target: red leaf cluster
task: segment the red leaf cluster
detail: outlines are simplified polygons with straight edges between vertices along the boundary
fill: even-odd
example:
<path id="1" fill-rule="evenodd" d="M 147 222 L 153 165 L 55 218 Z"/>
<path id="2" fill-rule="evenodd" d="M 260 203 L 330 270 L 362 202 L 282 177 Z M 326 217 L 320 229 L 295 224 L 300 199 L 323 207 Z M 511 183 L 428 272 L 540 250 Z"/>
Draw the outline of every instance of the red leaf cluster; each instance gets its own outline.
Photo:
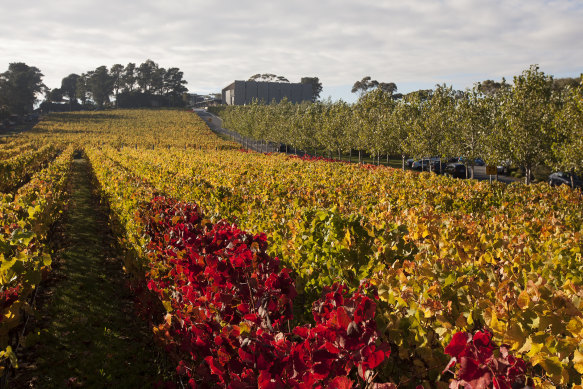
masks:
<path id="1" fill-rule="evenodd" d="M 444 352 L 452 357 L 444 372 L 449 371 L 455 374 L 455 378 L 449 386 L 454 389 L 461 385 L 477 389 L 489 388 L 493 387 L 497 389 L 510 389 L 514 387 L 523 387 L 527 382 L 526 375 L 528 367 L 524 360 L 510 355 L 506 346 L 497 347 L 492 341 L 492 334 L 487 331 L 479 331 L 472 335 L 465 332 L 456 332 Z M 450 370 L 454 365 L 458 367 L 456 373 Z"/>
<path id="2" fill-rule="evenodd" d="M 190 387 L 267 388 L 351 388 L 354 381 L 346 377 L 354 368 L 364 380 L 372 381 L 372 371 L 389 356 L 388 346 L 380 344 L 374 318 L 376 307 L 374 300 L 360 292 L 352 294 L 341 284 L 325 290 L 322 298 L 313 304 L 315 326 L 304 325 L 289 329 L 289 321 L 292 317 L 292 303 L 297 291 L 288 270 L 280 268 L 279 260 L 266 254 L 267 245 L 265 235 L 250 235 L 225 222 L 212 224 L 204 219 L 196 205 L 158 197 L 142 210 L 141 220 L 146 223 L 145 232 L 150 238 L 149 249 L 150 268 L 147 274 L 148 288 L 171 308 L 156 332 L 163 340 L 170 354 L 178 361 L 177 373 L 187 379 Z"/>
<path id="3" fill-rule="evenodd" d="M 359 291 L 351 295 L 345 286 L 337 284 L 324 289 L 323 296 L 314 303 L 312 310 L 315 323 L 314 327 L 306 326 L 297 326 L 292 332 L 301 339 L 292 347 L 291 354 L 296 375 L 300 382 L 326 383 L 322 387 L 334 385 L 345 387 L 338 377 L 347 376 L 354 367 L 362 379 L 368 382 L 373 376 L 372 370 L 381 364 L 391 354 L 387 344 L 380 343 L 375 321 L 376 303 L 369 297 Z"/>
<path id="4" fill-rule="evenodd" d="M 14 287 L 9 287 L 5 289 L 0 292 L 0 313 L 11 306 L 18 298 L 21 289 L 21 285 L 18 285 Z M 0 322 L 4 320 L 4 315 L 0 314 Z"/>

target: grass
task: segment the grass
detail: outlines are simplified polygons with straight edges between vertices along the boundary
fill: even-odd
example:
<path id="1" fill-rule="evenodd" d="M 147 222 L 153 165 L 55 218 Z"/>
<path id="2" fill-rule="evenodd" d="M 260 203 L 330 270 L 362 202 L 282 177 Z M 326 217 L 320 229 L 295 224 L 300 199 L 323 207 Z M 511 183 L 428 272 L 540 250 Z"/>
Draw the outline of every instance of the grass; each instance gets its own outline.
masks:
<path id="1" fill-rule="evenodd" d="M 57 255 L 56 266 L 39 298 L 39 312 L 33 319 L 34 328 L 27 338 L 28 343 L 36 343 L 27 349 L 12 387 L 45 388 L 79 387 L 98 388 L 108 387 L 121 388 L 148 388 L 160 375 L 158 361 L 160 357 L 147 324 L 138 319 L 134 312 L 132 297 L 127 287 L 118 253 L 112 245 L 115 240 L 110 234 L 107 222 L 107 210 L 100 206 L 94 194 L 88 163 L 83 159 L 77 159 L 74 163 L 71 185 L 71 203 L 62 226 L 63 246 Z"/>

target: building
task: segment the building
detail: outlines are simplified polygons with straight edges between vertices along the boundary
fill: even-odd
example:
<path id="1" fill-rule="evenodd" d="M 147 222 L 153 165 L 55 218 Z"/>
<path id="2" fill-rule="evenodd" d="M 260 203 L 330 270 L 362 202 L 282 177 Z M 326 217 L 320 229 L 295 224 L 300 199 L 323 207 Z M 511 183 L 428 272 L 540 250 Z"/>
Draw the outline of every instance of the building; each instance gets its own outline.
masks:
<path id="1" fill-rule="evenodd" d="M 300 103 L 304 101 L 311 101 L 312 97 L 312 84 L 293 83 L 271 82 L 241 81 L 235 81 L 222 90 L 222 103 L 229 105 L 243 105 L 252 103 L 254 99 L 267 103 L 271 103 L 272 101 L 279 102 L 285 97 L 292 103 Z"/>

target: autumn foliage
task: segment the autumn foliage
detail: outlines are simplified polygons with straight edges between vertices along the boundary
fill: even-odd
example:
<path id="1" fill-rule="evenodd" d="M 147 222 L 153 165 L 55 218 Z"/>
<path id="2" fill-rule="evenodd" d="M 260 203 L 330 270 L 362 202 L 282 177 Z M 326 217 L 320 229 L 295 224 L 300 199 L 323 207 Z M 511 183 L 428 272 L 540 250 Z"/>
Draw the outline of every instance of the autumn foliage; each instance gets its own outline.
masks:
<path id="1" fill-rule="evenodd" d="M 154 329 L 177 365 L 176 371 L 191 387 L 268 388 L 350 388 L 356 385 L 374 388 L 393 388 L 394 384 L 373 382 L 379 367 L 390 355 L 389 345 L 380 338 L 375 319 L 378 295 L 367 282 L 363 282 L 358 291 L 351 293 L 346 286 L 337 283 L 325 288 L 321 297 L 312 306 L 313 323 L 291 327 L 295 286 L 289 270 L 280 266 L 279 260 L 266 254 L 267 244 L 265 235 L 251 235 L 226 222 L 212 223 L 203 217 L 197 205 L 157 196 L 140 210 L 140 218 L 150 239 L 148 246 L 150 268 L 147 274 L 148 286 L 163 302 L 168 312 L 163 322 Z M 445 350 L 452 358 L 445 371 L 455 374 L 452 385 L 479 388 L 493 387 L 504 389 L 526 382 L 527 363 L 510 355 L 506 346 L 498 347 L 492 343 L 492 333 L 479 331 L 473 337 L 465 332 L 456 333 Z"/>
<path id="2" fill-rule="evenodd" d="M 445 353 L 452 357 L 444 372 L 457 366 L 455 377 L 450 384 L 450 388 L 469 387 L 476 389 L 483 389 L 493 387 L 497 389 L 510 389 L 518 386 L 523 387 L 527 386 L 526 373 L 529 367 L 525 361 L 510 354 L 508 346 L 503 345 L 499 347 L 492 342 L 492 334 L 487 331 L 479 331 L 472 335 L 465 332 L 459 332 L 454 335 L 451 341 L 445 349 Z M 528 386 L 533 386 L 532 382 L 528 382 Z"/>
<path id="3" fill-rule="evenodd" d="M 290 327 L 293 300 L 296 290 L 288 269 L 280 267 L 279 260 L 266 254 L 267 245 L 265 235 L 251 235 L 226 222 L 212 224 L 203 218 L 196 205 L 158 197 L 142 209 L 142 219 L 146 224 L 146 232 L 151 239 L 149 246 L 150 269 L 147 275 L 149 289 L 155 292 L 165 304 L 169 312 L 156 330 L 169 352 L 178 362 L 177 373 L 186 379 L 190 387 L 220 386 L 232 388 L 260 387 L 269 388 L 300 388 L 329 387 L 348 388 L 358 381 L 372 381 L 374 370 L 391 354 L 387 344 L 380 341 L 375 320 L 376 305 L 374 299 L 363 293 L 365 288 L 351 295 L 345 286 L 337 284 L 325 289 L 323 296 L 313 304 L 314 324 Z"/>

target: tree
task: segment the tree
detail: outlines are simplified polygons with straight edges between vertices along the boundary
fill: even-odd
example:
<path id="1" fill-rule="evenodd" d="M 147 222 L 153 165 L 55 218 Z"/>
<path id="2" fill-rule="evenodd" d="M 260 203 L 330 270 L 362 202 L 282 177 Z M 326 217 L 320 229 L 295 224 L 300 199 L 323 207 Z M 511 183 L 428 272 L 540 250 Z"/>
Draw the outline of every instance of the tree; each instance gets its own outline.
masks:
<path id="1" fill-rule="evenodd" d="M 454 130 L 455 122 L 454 118 L 455 108 L 455 93 L 450 85 L 450 88 L 445 85 L 437 85 L 430 98 L 424 101 L 423 94 L 413 95 L 412 103 L 418 114 L 416 122 L 418 132 L 416 139 L 412 139 L 412 144 L 414 147 L 414 155 L 417 157 L 431 157 L 433 156 L 446 157 L 452 152 L 452 143 L 447 141 L 452 139 L 450 133 Z"/>
<path id="2" fill-rule="evenodd" d="M 152 74 L 151 83 L 149 93 L 163 95 L 164 93 L 164 79 L 166 72 L 165 68 L 161 67 L 156 67 Z"/>
<path id="3" fill-rule="evenodd" d="M 45 96 L 45 100 L 38 106 L 44 112 L 50 112 L 55 110 L 62 111 L 62 105 L 53 105 L 52 103 L 58 102 L 58 103 L 62 102 L 63 96 L 63 90 L 59 88 L 55 88 L 51 89 L 47 88 L 44 91 Z"/>
<path id="4" fill-rule="evenodd" d="M 320 82 L 318 77 L 303 77 L 300 82 L 303 84 L 310 84 L 312 87 L 312 102 L 316 102 L 320 96 L 320 95 L 322 91 L 322 83 Z"/>
<path id="5" fill-rule="evenodd" d="M 264 74 L 256 74 L 250 77 L 248 81 L 267 82 L 278 82 L 289 83 L 289 80 L 283 76 L 278 76 L 274 74 L 266 73 Z"/>
<path id="6" fill-rule="evenodd" d="M 372 80 L 370 76 L 366 76 L 361 80 L 355 82 L 351 90 L 352 93 L 360 92 L 359 93 L 361 97 L 369 91 L 377 88 L 383 91 L 393 97 L 394 92 L 398 91 L 395 83 L 391 82 L 388 83 L 384 82 L 380 82 L 376 80 Z M 395 98 L 401 98 L 402 96 L 400 93 L 397 97 L 396 95 Z"/>
<path id="7" fill-rule="evenodd" d="M 272 130 L 273 132 L 271 140 L 275 142 L 286 144 L 286 149 L 289 142 L 289 133 L 291 128 L 294 108 L 294 104 L 289 101 L 285 96 L 278 104 L 272 107 L 275 111 L 272 120 Z"/>
<path id="8" fill-rule="evenodd" d="M 405 160 L 406 156 L 411 150 L 410 140 L 418 135 L 412 132 L 413 125 L 412 124 L 415 119 L 415 110 L 404 100 L 400 100 L 395 107 L 392 116 L 393 130 L 390 141 L 393 150 L 401 156 L 402 162 L 402 169 L 405 170 Z"/>
<path id="9" fill-rule="evenodd" d="M 93 100 L 97 105 L 98 107 L 102 108 L 106 102 L 109 102 L 109 97 L 113 92 L 113 80 L 110 75 L 108 71 L 106 66 L 100 66 L 93 71 L 88 73 L 87 84 L 88 89 L 91 94 Z"/>
<path id="10" fill-rule="evenodd" d="M 345 150 L 349 152 L 349 161 L 352 162 L 352 150 L 359 150 L 365 149 L 363 145 L 360 138 L 360 131 L 361 127 L 359 115 L 357 115 L 356 110 L 354 105 L 352 105 L 349 110 L 347 114 L 346 125 L 344 132 L 345 139 L 343 143 L 344 143 Z M 359 163 L 362 162 L 361 152 L 359 151 Z"/>
<path id="11" fill-rule="evenodd" d="M 397 87 L 395 83 L 391 82 L 387 83 L 383 82 L 379 82 L 377 87 L 386 93 L 392 96 L 397 89 Z"/>
<path id="12" fill-rule="evenodd" d="M 293 146 L 296 153 L 298 148 L 306 150 L 311 147 L 313 148 L 316 146 L 315 137 L 315 129 L 314 125 L 318 126 L 320 123 L 314 120 L 317 116 L 319 111 L 321 112 L 319 105 L 308 102 L 303 102 L 298 104 L 292 104 L 291 109 L 291 117 L 288 121 L 289 127 L 286 134 L 286 144 L 288 143 Z"/>
<path id="13" fill-rule="evenodd" d="M 140 88 L 142 92 L 147 93 L 152 91 L 152 89 L 155 89 L 155 85 L 159 74 L 159 66 L 152 60 L 148 59 L 137 68 L 137 83 Z"/>
<path id="14" fill-rule="evenodd" d="M 83 105 L 85 105 L 87 101 L 89 90 L 88 92 L 87 82 L 88 76 L 85 72 L 77 79 L 76 86 L 76 97 L 80 100 Z"/>
<path id="15" fill-rule="evenodd" d="M 390 94 L 379 88 L 378 88 L 373 91 L 362 96 L 355 106 L 355 115 L 359 119 L 360 123 L 359 137 L 361 146 L 364 146 L 366 151 L 376 158 L 380 162 L 380 157 L 381 153 L 390 151 L 391 147 L 390 143 L 392 127 L 392 114 L 394 109 L 395 103 L 392 99 Z"/>
<path id="16" fill-rule="evenodd" d="M 167 70 L 164 74 L 163 79 L 163 86 L 162 88 L 163 94 L 169 98 L 170 105 L 174 106 L 178 104 L 182 101 L 181 97 L 183 93 L 187 92 L 188 89 L 184 86 L 187 84 L 187 81 L 183 79 L 183 72 L 179 68 L 173 67 Z"/>
<path id="17" fill-rule="evenodd" d="M 525 182 L 530 185 L 532 170 L 535 166 L 542 164 L 549 158 L 551 147 L 556 138 L 553 122 L 557 106 L 556 96 L 553 92 L 553 78 L 540 71 L 538 65 L 532 65 L 529 69 L 524 71 L 521 76 L 514 76 L 514 84 L 510 90 L 502 95 L 500 103 L 500 113 L 502 118 L 500 131 L 502 137 L 508 145 L 510 159 L 525 170 Z"/>
<path id="18" fill-rule="evenodd" d="M 187 83 L 183 78 L 183 72 L 178 68 L 174 67 L 167 70 L 148 58 L 148 60 L 136 67 L 136 64 L 130 62 L 124 67 L 119 64 L 113 65 L 109 73 L 112 84 L 112 92 L 115 96 L 116 103 L 116 107 L 131 108 L 159 106 L 182 106 L 186 104 L 183 94 L 188 90 L 185 86 Z"/>
<path id="19" fill-rule="evenodd" d="M 476 86 L 479 92 L 487 96 L 494 96 L 501 92 L 507 91 L 509 87 L 504 77 L 501 82 L 496 82 L 492 80 L 486 80 L 477 84 Z"/>
<path id="20" fill-rule="evenodd" d="M 132 92 L 135 87 L 137 78 L 136 75 L 136 63 L 128 63 L 124 69 L 122 76 L 123 86 L 123 91 L 128 92 Z"/>
<path id="21" fill-rule="evenodd" d="M 485 96 L 480 91 L 478 86 L 474 86 L 472 90 L 467 91 L 457 102 L 455 116 L 456 130 L 449 135 L 454 135 L 447 141 L 452 147 L 452 151 L 457 155 L 464 156 L 466 161 L 470 163 L 471 167 L 471 178 L 474 178 L 474 159 L 485 156 L 485 144 L 492 125 L 490 118 L 489 112 L 491 97 Z"/>
<path id="22" fill-rule="evenodd" d="M 46 87 L 42 81 L 43 75 L 38 68 L 26 65 L 25 63 L 18 62 L 16 63 L 10 63 L 9 68 L 6 72 L 0 74 L 0 106 L 6 105 L 9 111 L 16 114 L 24 114 L 32 111 L 34 103 L 37 101 L 36 94 L 42 92 Z"/>
<path id="23" fill-rule="evenodd" d="M 113 93 L 115 97 L 116 101 L 116 107 L 117 105 L 117 98 L 120 91 L 123 88 L 124 84 L 123 76 L 124 66 L 120 64 L 114 64 L 110 69 L 109 73 L 112 80 L 113 89 Z"/>
<path id="24" fill-rule="evenodd" d="M 378 81 L 374 80 L 372 80 L 370 76 L 365 76 L 362 80 L 358 81 L 355 82 L 351 90 L 351 93 L 355 93 L 359 92 L 361 96 L 371 89 L 372 89 L 378 86 Z"/>
<path id="25" fill-rule="evenodd" d="M 48 89 L 45 91 L 46 95 L 46 100 L 49 102 L 61 102 L 63 98 L 64 94 L 62 89 L 56 88 L 49 90 Z"/>
<path id="26" fill-rule="evenodd" d="M 348 112 L 350 108 L 347 103 L 341 101 L 333 103 L 329 100 L 322 104 L 321 121 L 320 131 L 315 134 L 318 144 L 322 145 L 328 154 L 336 153 L 340 160 L 342 150 L 346 148 L 346 125 L 348 121 Z"/>
<path id="27" fill-rule="evenodd" d="M 557 113 L 555 119 L 555 127 L 558 132 L 559 138 L 553 145 L 553 159 L 550 164 L 554 169 L 583 175 L 583 74 L 580 83 L 576 88 L 569 88 L 569 92 L 566 98 L 563 106 Z"/>
<path id="28" fill-rule="evenodd" d="M 404 96 L 407 100 L 411 101 L 416 100 L 423 102 L 424 102 L 430 99 L 433 93 L 433 89 L 421 89 L 416 91 L 410 92 Z"/>
<path id="29" fill-rule="evenodd" d="M 305 108 L 301 122 L 301 129 L 299 138 L 296 146 L 307 152 L 310 149 L 314 150 L 320 146 L 316 139 L 316 135 L 321 129 L 322 123 L 321 119 L 322 115 L 322 105 L 310 103 L 304 106 Z"/>
<path id="30" fill-rule="evenodd" d="M 62 79 L 61 85 L 61 89 L 63 96 L 67 97 L 69 104 L 69 109 L 72 109 L 73 103 L 77 104 L 77 82 L 80 76 L 73 73 Z"/>
<path id="31" fill-rule="evenodd" d="M 576 78 L 575 78 L 565 77 L 567 78 L 562 78 L 554 79 L 553 82 L 553 90 L 557 92 L 565 91 L 568 87 L 572 89 L 572 88 L 576 88 L 579 87 L 580 83 L 580 79 Z"/>
<path id="32" fill-rule="evenodd" d="M 253 128 L 252 132 L 252 136 L 255 140 L 260 141 L 268 140 L 271 127 L 271 117 L 269 107 L 266 103 L 262 101 L 256 106 L 257 112 L 254 119 L 256 124 Z"/>

